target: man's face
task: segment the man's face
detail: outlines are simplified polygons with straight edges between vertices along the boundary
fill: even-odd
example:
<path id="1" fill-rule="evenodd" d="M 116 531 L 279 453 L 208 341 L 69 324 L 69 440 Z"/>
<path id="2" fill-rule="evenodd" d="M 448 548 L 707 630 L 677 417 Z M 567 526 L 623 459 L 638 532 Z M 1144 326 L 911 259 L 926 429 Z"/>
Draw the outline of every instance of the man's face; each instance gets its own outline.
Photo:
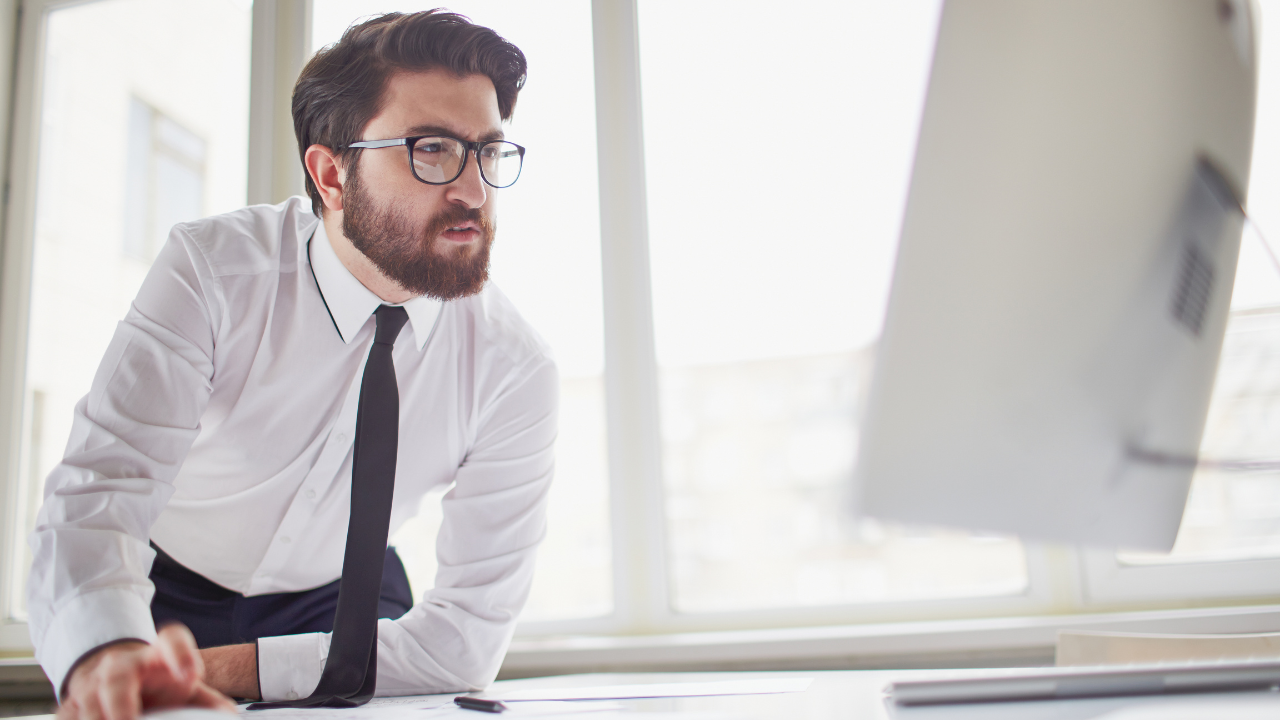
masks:
<path id="1" fill-rule="evenodd" d="M 355 165 L 347 169 L 343 190 L 343 233 L 382 273 L 412 293 L 446 300 L 478 293 L 487 278 L 490 245 L 494 234 L 494 190 L 482 181 L 474 154 L 468 158 L 461 177 L 447 185 L 427 185 L 413 178 L 405 147 L 362 150 Z M 388 82 L 382 111 L 369 122 L 360 140 L 375 140 L 420 135 L 445 135 L 469 141 L 501 139 L 501 121 L 493 84 L 485 75 L 456 76 L 445 70 L 396 73 Z"/>

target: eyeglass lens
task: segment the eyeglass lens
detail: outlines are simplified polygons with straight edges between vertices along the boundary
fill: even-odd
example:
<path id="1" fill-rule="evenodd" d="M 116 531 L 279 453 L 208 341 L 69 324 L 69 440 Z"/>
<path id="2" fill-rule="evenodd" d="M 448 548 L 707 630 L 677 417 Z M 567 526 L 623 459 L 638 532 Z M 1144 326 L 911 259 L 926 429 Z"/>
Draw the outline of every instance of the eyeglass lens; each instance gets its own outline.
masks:
<path id="1" fill-rule="evenodd" d="M 459 177 L 467 152 L 466 146 L 456 139 L 444 137 L 425 137 L 417 140 L 411 152 L 413 171 L 420 180 L 432 183 L 447 183 Z M 519 176 L 523 158 L 516 144 L 503 141 L 486 142 L 479 150 L 478 158 L 483 179 L 494 187 L 502 188 L 511 185 Z"/>

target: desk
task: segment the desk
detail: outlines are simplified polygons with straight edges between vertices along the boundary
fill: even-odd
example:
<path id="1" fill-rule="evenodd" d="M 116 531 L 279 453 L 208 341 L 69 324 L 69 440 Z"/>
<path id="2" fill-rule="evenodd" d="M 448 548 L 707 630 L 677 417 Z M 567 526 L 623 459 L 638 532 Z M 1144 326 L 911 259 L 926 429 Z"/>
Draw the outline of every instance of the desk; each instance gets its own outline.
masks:
<path id="1" fill-rule="evenodd" d="M 766 673 L 653 673 L 582 675 L 502 681 L 494 684 L 491 693 L 518 688 L 578 687 L 592 685 L 728 680 L 755 677 L 811 677 L 815 680 L 806 693 L 633 700 L 620 701 L 627 709 L 652 712 L 682 711 L 722 713 L 751 719 L 822 720 L 1088 720 L 1122 708 L 1158 704 L 1225 704 L 1263 702 L 1275 702 L 1275 717 L 1280 718 L 1280 695 L 1267 692 L 1198 694 L 962 705 L 901 707 L 889 703 L 881 690 L 891 681 L 984 674 L 982 670 L 881 670 Z"/>
<path id="2" fill-rule="evenodd" d="M 754 720 L 1090 720 L 1122 708 L 1174 703 L 1184 706 L 1205 705 L 1205 718 L 1230 720 L 1230 704 L 1266 702 L 1275 703 L 1274 717 L 1280 718 L 1280 694 L 1265 692 L 1175 695 L 1030 702 L 908 707 L 898 707 L 887 701 L 882 690 L 890 681 L 983 674 L 982 670 L 881 670 L 864 671 L 592 674 L 500 681 L 489 689 L 494 693 L 517 689 L 732 680 L 756 677 L 810 677 L 815 680 L 805 693 L 650 699 L 620 701 L 625 708 L 639 712 L 668 712 L 677 711 L 707 713 Z M 500 720 L 501 716 L 476 712 L 474 720 Z M 54 720 L 52 715 L 30 716 L 31 720 Z M 590 713 L 580 719 L 590 720 Z"/>

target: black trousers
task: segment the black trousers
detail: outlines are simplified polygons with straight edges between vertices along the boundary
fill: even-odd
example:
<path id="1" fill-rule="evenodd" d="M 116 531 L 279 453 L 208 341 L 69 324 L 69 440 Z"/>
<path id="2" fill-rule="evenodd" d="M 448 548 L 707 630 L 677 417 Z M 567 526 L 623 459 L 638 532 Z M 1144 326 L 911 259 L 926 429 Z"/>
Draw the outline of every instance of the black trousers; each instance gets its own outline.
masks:
<path id="1" fill-rule="evenodd" d="M 339 590 L 339 580 L 307 591 L 271 594 L 248 597 L 224 588 L 174 560 L 152 543 L 157 554 L 149 577 L 156 587 L 150 610 L 157 627 L 172 621 L 181 622 L 192 631 L 200 648 L 254 642 L 260 637 L 332 631 Z M 387 548 L 379 604 L 379 617 L 395 619 L 407 612 L 413 604 L 413 598 L 403 565 L 393 548 Z"/>

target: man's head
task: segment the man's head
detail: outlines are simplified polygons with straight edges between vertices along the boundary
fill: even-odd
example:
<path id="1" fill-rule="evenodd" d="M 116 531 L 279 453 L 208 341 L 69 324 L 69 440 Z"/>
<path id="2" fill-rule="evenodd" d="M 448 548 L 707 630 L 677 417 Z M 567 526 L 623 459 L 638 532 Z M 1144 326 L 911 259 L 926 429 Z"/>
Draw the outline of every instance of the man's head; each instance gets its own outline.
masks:
<path id="1" fill-rule="evenodd" d="M 391 139 L 427 134 L 447 136 L 471 143 L 502 138 L 501 122 L 510 118 L 526 73 L 522 51 L 491 31 L 454 14 L 432 11 L 412 14 L 387 14 L 350 27 L 339 42 L 320 51 L 303 69 L 293 94 L 293 118 L 314 211 L 340 223 L 343 236 L 384 275 L 412 294 L 448 299 L 478 292 L 487 276 L 488 250 L 494 232 L 493 191 L 480 177 L 474 152 L 468 156 L 460 177 L 441 186 L 419 182 L 411 168 L 408 148 L 403 145 L 376 149 L 349 148 L 352 142 Z"/>

